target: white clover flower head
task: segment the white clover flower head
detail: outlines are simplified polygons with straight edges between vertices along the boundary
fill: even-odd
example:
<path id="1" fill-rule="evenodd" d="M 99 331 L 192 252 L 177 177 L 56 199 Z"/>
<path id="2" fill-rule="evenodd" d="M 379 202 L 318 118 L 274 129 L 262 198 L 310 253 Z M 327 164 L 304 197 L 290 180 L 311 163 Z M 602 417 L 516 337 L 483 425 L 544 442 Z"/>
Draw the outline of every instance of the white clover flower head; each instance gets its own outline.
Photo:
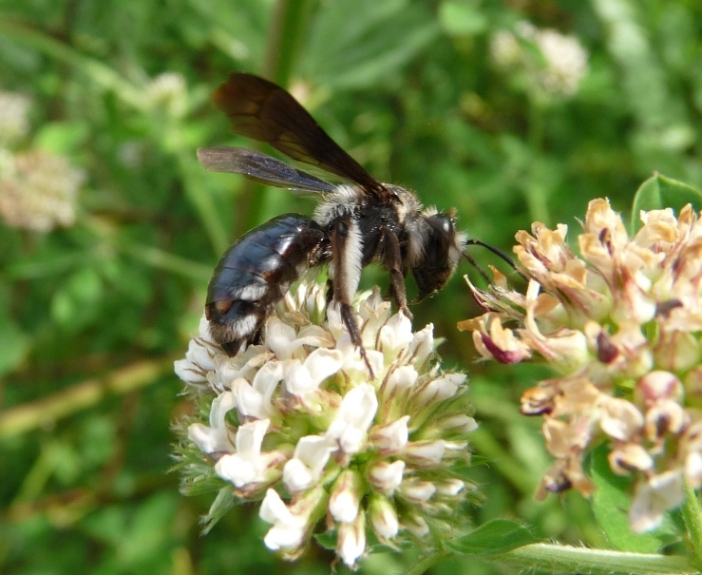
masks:
<path id="1" fill-rule="evenodd" d="M 558 375 L 526 391 L 522 398 L 522 414 L 543 416 L 543 431 L 547 449 L 557 460 L 542 480 L 539 496 L 573 487 L 587 495 L 595 488 L 582 469 L 583 456 L 596 444 L 604 440 L 610 447 L 608 459 L 612 472 L 633 477 L 635 488 L 629 512 L 630 525 L 637 532 L 657 527 L 666 511 L 682 503 L 684 482 L 696 489 L 702 488 L 702 413 L 699 408 L 702 391 L 701 342 L 702 330 L 702 223 L 689 204 L 676 217 L 670 208 L 641 213 L 642 228 L 630 238 L 621 219 L 604 198 L 590 202 L 578 243 L 580 255 L 573 253 L 566 243 L 566 228 L 562 224 L 553 231 L 536 222 L 531 234 L 519 231 L 514 251 L 529 282 L 526 295 L 507 288 L 501 278 L 488 292 L 471 286 L 474 295 L 488 313 L 460 323 L 458 328 L 472 330 L 476 348 L 483 357 L 507 363 L 537 358 L 548 363 Z"/>
<path id="2" fill-rule="evenodd" d="M 0 147 L 4 147 L 11 146 L 17 143 L 29 133 L 30 127 L 28 117 L 30 106 L 30 100 L 25 95 L 10 92 L 0 91 Z"/>
<path id="3" fill-rule="evenodd" d="M 155 77 L 146 87 L 146 95 L 148 103 L 151 107 L 165 109 L 172 117 L 180 117 L 184 115 L 187 109 L 187 84 L 183 75 L 176 72 L 165 72 Z"/>
<path id="4" fill-rule="evenodd" d="M 522 21 L 515 26 L 514 32 L 503 30 L 493 34 L 490 45 L 490 54 L 497 67 L 506 72 L 521 72 L 524 76 L 527 88 L 533 92 L 560 98 L 568 98 L 577 93 L 580 84 L 588 69 L 588 54 L 576 37 L 564 34 L 552 29 L 540 29 L 528 22 Z M 524 43 L 532 44 L 541 55 L 541 59 L 537 58 L 532 50 L 528 50 Z"/>
<path id="5" fill-rule="evenodd" d="M 368 537 L 395 547 L 409 541 L 431 545 L 430 531 L 451 528 L 455 507 L 476 492 L 473 486 L 458 478 L 456 467 L 470 462 L 466 436 L 477 427 L 467 411 L 465 374 L 441 372 L 432 358 L 434 345 L 431 325 L 414 333 L 406 316 L 392 313 L 390 303 L 381 299 L 377 289 L 359 297 L 354 307 L 361 321 L 362 339 L 375 376 L 373 380 L 334 308 L 326 309 L 325 291 L 321 286 L 302 282 L 297 290 L 288 294 L 266 321 L 258 343 L 229 358 L 210 338 L 207 321 L 202 319 L 198 336 L 191 340 L 185 359 L 176 362 L 174 369 L 197 399 L 204 404 L 205 421 L 194 419 L 187 428 L 188 442 L 201 453 L 200 457 L 241 501 L 263 501 L 259 516 L 272 525 L 264 540 L 267 547 L 292 560 L 303 551 L 321 519 L 336 537 L 336 554 L 347 565 L 354 568 L 367 550 Z"/>
<path id="6" fill-rule="evenodd" d="M 7 225 L 18 228 L 46 232 L 50 231 L 56 227 L 67 227 L 74 224 L 79 190 L 86 178 L 84 171 L 72 166 L 65 157 L 38 150 L 33 150 L 17 154 L 11 157 L 12 165 L 5 168 L 0 176 L 0 215 Z"/>

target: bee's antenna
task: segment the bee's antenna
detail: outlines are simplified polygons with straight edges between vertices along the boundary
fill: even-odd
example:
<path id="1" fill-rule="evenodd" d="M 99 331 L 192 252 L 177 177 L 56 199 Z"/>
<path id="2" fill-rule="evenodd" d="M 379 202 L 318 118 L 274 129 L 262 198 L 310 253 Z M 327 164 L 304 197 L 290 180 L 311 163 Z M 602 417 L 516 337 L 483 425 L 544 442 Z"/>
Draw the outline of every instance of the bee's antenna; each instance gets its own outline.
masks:
<path id="1" fill-rule="evenodd" d="M 523 273 L 519 270 L 514 261 L 506 252 L 496 247 L 476 239 L 468 239 L 466 242 L 466 246 L 473 245 L 484 247 L 504 261 L 516 272 L 522 277 L 526 279 Z M 490 282 L 490 280 L 485 272 L 478 265 L 472 256 L 465 250 L 462 255 L 470 264 L 474 266 L 486 281 Z"/>

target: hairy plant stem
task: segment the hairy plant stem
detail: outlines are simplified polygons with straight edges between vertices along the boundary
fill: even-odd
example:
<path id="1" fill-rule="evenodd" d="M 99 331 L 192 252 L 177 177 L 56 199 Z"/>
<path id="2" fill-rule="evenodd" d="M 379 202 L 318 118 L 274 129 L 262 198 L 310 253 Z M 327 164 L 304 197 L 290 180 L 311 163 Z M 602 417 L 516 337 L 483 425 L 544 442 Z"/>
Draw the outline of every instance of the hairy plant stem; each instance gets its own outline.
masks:
<path id="1" fill-rule="evenodd" d="M 692 558 L 680 556 L 667 556 L 656 554 L 629 553 L 616 551 L 561 545 L 538 543 L 520 547 L 503 554 L 487 556 L 465 556 L 466 561 L 476 559 L 486 562 L 493 562 L 514 565 L 523 571 L 532 572 L 546 571 L 576 573 L 586 573 L 590 575 L 610 575 L 616 573 L 644 575 L 683 575 L 700 573 Z M 405 574 L 408 575 L 420 575 L 442 560 L 461 557 L 443 550 L 422 559 Z"/>

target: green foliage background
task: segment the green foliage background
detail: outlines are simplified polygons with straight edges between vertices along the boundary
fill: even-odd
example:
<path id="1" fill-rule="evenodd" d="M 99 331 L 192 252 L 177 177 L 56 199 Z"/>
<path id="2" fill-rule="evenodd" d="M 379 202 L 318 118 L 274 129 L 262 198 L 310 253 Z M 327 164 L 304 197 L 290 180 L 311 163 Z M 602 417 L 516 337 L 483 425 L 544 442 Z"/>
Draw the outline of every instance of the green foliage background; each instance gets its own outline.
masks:
<path id="1" fill-rule="evenodd" d="M 538 219 L 550 225 L 563 221 L 576 230 L 590 198 L 608 196 L 618 210 L 626 211 L 639 184 L 656 171 L 702 189 L 702 4 L 693 0 L 510 0 L 322 0 L 0 0 L 0 89 L 31 96 L 32 136 L 23 143 L 66 155 L 88 173 L 76 226 L 40 236 L 0 225 L 0 572 L 9 574 L 120 573 L 327 573 L 331 555 L 314 547 L 296 564 L 283 564 L 264 548 L 261 539 L 266 530 L 253 507 L 236 508 L 203 538 L 198 522 L 212 499 L 179 496 L 177 475 L 170 473 L 171 423 L 190 409 L 170 366 L 182 355 L 197 324 L 211 270 L 228 243 L 253 226 L 285 211 L 311 212 L 314 204 L 281 191 L 252 186 L 237 177 L 204 173 L 194 157 L 197 146 L 245 143 L 229 135 L 226 120 L 209 106 L 209 93 L 233 70 L 251 71 L 306 90 L 306 105 L 330 134 L 380 179 L 414 188 L 425 203 L 458 210 L 460 226 L 482 240 L 509 250 L 515 232 Z M 549 460 L 541 443 L 537 423 L 518 415 L 518 395 L 539 377 L 538 368 L 519 366 L 504 371 L 478 363 L 468 335 L 456 332 L 455 323 L 476 313 L 464 283 L 457 277 L 440 295 L 414 308 L 416 326 L 431 321 L 446 342 L 440 350 L 447 363 L 469 369 L 480 427 L 473 448 L 484 463 L 474 475 L 484 485 L 485 505 L 473 511 L 476 526 L 496 517 L 521 518 L 541 537 L 604 547 L 609 545 L 594 524 L 588 502 L 573 494 L 535 504 L 531 495 Z M 489 38 L 523 20 L 576 36 L 589 53 L 589 71 L 573 99 L 538 98 L 525 87 L 524 76 L 501 74 L 489 60 Z M 180 100 L 167 105 L 149 98 L 149 82 L 164 71 L 181 73 L 188 89 Z M 364 562 L 361 573 L 401 572 L 413 563 L 410 555 L 380 554 Z M 494 573 L 493 566 L 444 562 L 433 573 Z M 364 282 L 387 281 L 377 271 L 367 270 Z M 473 252 L 484 265 L 493 261 L 487 252 Z"/>

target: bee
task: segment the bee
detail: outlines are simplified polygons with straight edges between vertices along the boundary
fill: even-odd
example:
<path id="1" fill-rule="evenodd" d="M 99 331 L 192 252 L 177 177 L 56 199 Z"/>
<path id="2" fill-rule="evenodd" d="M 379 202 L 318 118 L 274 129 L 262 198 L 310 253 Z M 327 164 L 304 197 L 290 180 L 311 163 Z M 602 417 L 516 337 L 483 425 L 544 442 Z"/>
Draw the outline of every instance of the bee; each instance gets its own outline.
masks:
<path id="1" fill-rule="evenodd" d="M 351 304 L 359 284 L 362 268 L 375 261 L 389 271 L 391 294 L 400 311 L 410 318 L 404 280 L 410 270 L 418 288 L 417 302 L 436 293 L 447 283 L 463 256 L 472 261 L 465 251 L 467 245 L 481 242 L 470 240 L 456 228 L 454 209 L 442 213 L 433 208 L 424 208 L 413 193 L 400 186 L 379 182 L 336 143 L 286 90 L 268 80 L 246 73 L 233 73 L 212 95 L 213 105 L 228 116 L 234 133 L 267 143 L 292 159 L 319 168 L 349 183 L 335 185 L 263 153 L 238 147 L 200 148 L 197 153 L 200 162 L 207 171 L 236 173 L 265 184 L 319 195 L 321 201 L 311 218 L 298 214 L 281 215 L 251 230 L 232 245 L 221 257 L 208 286 L 205 312 L 213 339 L 230 355 L 235 355 L 245 345 L 255 341 L 268 315 L 296 280 L 310 268 L 327 264 L 330 287 L 328 299 L 338 305 L 341 320 L 372 374 L 362 343 L 360 329 Z"/>

